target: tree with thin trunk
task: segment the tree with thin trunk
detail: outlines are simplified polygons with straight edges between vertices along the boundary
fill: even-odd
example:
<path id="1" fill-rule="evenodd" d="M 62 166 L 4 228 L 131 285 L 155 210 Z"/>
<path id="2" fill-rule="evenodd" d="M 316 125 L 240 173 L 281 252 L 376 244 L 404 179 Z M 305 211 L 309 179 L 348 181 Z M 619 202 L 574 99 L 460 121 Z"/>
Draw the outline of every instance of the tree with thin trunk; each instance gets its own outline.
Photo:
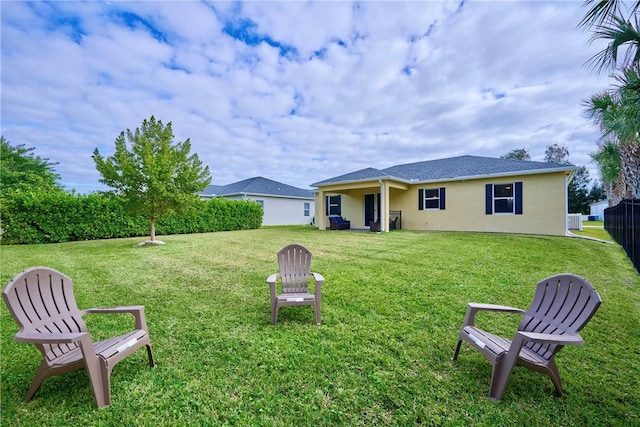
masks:
<path id="1" fill-rule="evenodd" d="M 520 148 L 522 149 L 514 149 L 508 153 L 500 157 L 503 159 L 517 160 L 526 161 L 531 161 L 531 159 L 530 155 L 526 149 L 524 148 Z"/>
<path id="2" fill-rule="evenodd" d="M 591 180 L 588 171 L 584 165 L 577 168 L 577 169 L 573 178 L 569 184 L 568 193 L 568 208 L 570 213 L 576 213 L 589 214 L 589 205 L 590 201 L 589 196 L 589 187 Z"/>
<path id="3" fill-rule="evenodd" d="M 565 145 L 561 146 L 557 144 L 552 144 L 546 147 L 544 161 L 549 163 L 564 164 L 570 164 L 569 157 L 569 152 Z"/>
<path id="4" fill-rule="evenodd" d="M 204 167 L 196 154 L 190 154 L 191 146 L 189 139 L 173 144 L 173 135 L 171 121 L 166 126 L 152 116 L 149 120 L 145 119 L 141 127 L 132 132 L 128 129 L 120 133 L 115 142 L 115 154 L 105 158 L 95 149 L 93 155 L 97 170 L 102 176 L 101 182 L 114 189 L 115 193 L 120 194 L 126 199 L 127 207 L 131 214 L 141 214 L 148 218 L 150 225 L 150 243 L 163 243 L 156 240 L 155 231 L 156 220 L 167 214 L 180 212 L 187 208 L 192 202 L 198 199 L 196 193 L 203 190 L 211 181 L 209 167 Z M 126 146 L 128 141 L 132 149 Z"/>

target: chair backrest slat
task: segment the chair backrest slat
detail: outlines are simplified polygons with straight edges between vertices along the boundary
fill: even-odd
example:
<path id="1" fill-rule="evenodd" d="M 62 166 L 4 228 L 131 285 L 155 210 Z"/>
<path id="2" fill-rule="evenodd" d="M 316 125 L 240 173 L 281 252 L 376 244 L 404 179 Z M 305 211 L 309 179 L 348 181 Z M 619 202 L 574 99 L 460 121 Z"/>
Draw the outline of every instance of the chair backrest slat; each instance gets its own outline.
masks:
<path id="1" fill-rule="evenodd" d="M 293 244 L 285 247 L 279 251 L 277 256 L 279 265 L 281 281 L 282 281 L 283 293 L 295 293 L 299 292 L 304 293 L 308 292 L 308 286 L 310 274 L 311 258 L 311 252 L 301 245 Z"/>
<path id="2" fill-rule="evenodd" d="M 82 318 L 74 296 L 72 280 L 67 276 L 55 270 L 44 267 L 34 267 L 17 274 L 3 291 L 3 298 L 12 315 L 20 327 L 22 331 L 29 332 L 49 333 L 86 332 L 87 328 Z M 77 344 L 68 344 L 54 345 L 45 344 L 37 346 L 47 358 L 51 360 L 77 348 Z"/>
<path id="3" fill-rule="evenodd" d="M 590 283 L 581 277 L 571 274 L 563 274 L 550 277 L 538 283 L 532 303 L 529 309 L 525 314 L 519 326 L 520 331 L 554 334 L 573 334 L 579 332 L 593 316 L 601 304 L 600 296 Z M 551 358 L 562 346 L 543 344 L 527 343 L 525 346 L 547 360 Z"/>

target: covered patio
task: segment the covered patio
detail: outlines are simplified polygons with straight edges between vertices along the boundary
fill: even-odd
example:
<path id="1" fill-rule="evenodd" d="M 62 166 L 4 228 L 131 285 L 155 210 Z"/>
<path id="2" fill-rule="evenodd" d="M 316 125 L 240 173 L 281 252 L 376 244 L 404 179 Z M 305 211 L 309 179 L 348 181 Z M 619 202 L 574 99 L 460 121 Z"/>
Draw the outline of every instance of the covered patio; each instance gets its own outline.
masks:
<path id="1" fill-rule="evenodd" d="M 350 220 L 352 230 L 358 229 L 372 231 L 386 232 L 402 228 L 402 210 L 399 204 L 394 203 L 402 193 L 406 193 L 409 188 L 407 184 L 389 179 L 379 179 L 375 181 L 368 180 L 355 183 L 333 185 L 320 187 L 317 193 L 316 225 L 322 230 L 329 228 L 328 216 L 338 215 Z"/>

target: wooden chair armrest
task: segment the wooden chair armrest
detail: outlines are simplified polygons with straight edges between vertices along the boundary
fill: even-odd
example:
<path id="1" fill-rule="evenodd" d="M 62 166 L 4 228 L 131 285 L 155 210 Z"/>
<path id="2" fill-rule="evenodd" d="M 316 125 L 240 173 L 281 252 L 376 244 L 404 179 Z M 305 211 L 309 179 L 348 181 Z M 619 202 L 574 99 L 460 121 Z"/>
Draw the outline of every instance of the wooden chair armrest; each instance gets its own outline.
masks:
<path id="1" fill-rule="evenodd" d="M 276 273 L 269 275 L 267 279 L 267 284 L 269 285 L 270 289 L 270 297 L 272 302 L 275 301 L 277 293 L 276 284 L 277 280 L 280 275 L 280 273 Z"/>
<path id="2" fill-rule="evenodd" d="M 463 323 L 463 327 L 468 326 L 474 326 L 475 322 L 475 316 L 477 312 L 484 311 L 494 312 L 513 313 L 522 313 L 525 311 L 514 307 L 507 306 L 491 304 L 473 303 L 467 303 L 467 309 Z"/>
<path id="3" fill-rule="evenodd" d="M 312 275 L 316 283 L 317 284 L 322 285 L 323 281 L 324 283 L 324 278 L 321 274 L 313 272 L 311 272 Z"/>
<path id="4" fill-rule="evenodd" d="M 472 308 L 476 311 L 485 311 L 506 312 L 521 313 L 525 311 L 514 307 L 492 304 L 472 303 L 468 303 L 468 307 Z"/>
<path id="5" fill-rule="evenodd" d="M 130 313 L 132 314 L 142 312 L 144 311 L 144 306 L 118 306 L 114 307 L 102 307 L 87 309 L 83 311 L 86 313 Z"/>
<path id="6" fill-rule="evenodd" d="M 21 332 L 16 333 L 13 339 L 16 342 L 35 344 L 60 344 L 78 342 L 85 336 L 90 335 L 86 332 L 70 333 L 49 333 L 27 332 Z"/>
<path id="7" fill-rule="evenodd" d="M 275 284 L 279 276 L 279 273 L 276 273 L 269 275 L 267 279 L 266 280 L 267 283 L 271 285 L 272 284 L 276 285 Z"/>
<path id="8" fill-rule="evenodd" d="M 135 320 L 135 328 L 138 329 L 148 330 L 146 322 L 146 318 L 144 308 L 144 306 L 117 306 L 119 307 L 114 307 L 94 308 L 83 310 L 81 314 L 118 314 L 122 313 L 129 314 L 133 315 Z"/>
<path id="9" fill-rule="evenodd" d="M 315 282 L 315 285 L 314 296 L 315 294 L 318 299 L 321 294 L 321 289 L 324 282 L 324 278 L 321 274 L 313 272 L 310 273 L 313 277 Z"/>
<path id="10" fill-rule="evenodd" d="M 579 334 L 562 334 L 564 335 L 539 333 L 519 331 L 515 334 L 523 336 L 526 341 L 531 341 L 539 343 L 562 345 L 581 345 L 585 343 Z"/>

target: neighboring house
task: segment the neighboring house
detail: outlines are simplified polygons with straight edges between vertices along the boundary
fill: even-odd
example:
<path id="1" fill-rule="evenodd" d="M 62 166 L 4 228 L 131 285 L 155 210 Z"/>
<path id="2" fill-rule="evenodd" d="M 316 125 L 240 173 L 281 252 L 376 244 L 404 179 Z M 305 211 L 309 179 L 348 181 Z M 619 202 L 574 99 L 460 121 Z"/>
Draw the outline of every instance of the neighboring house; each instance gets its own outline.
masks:
<path id="1" fill-rule="evenodd" d="M 339 215 L 351 221 L 351 227 L 367 229 L 380 219 L 382 231 L 389 231 L 389 221 L 399 217 L 398 228 L 413 230 L 447 230 L 565 235 L 567 226 L 567 206 L 568 184 L 576 170 L 576 166 L 471 156 L 450 158 L 399 165 L 384 169 L 367 168 L 311 184 L 316 190 L 316 225 L 322 230 L 328 227 L 328 216 Z"/>
<path id="2" fill-rule="evenodd" d="M 604 220 L 604 210 L 609 207 L 608 201 L 607 200 L 604 200 L 590 204 L 590 212 L 589 216 L 594 216 L 599 220 Z"/>
<path id="3" fill-rule="evenodd" d="M 198 194 L 203 198 L 208 199 L 215 197 L 223 197 L 238 200 L 252 200 L 261 205 L 263 209 L 263 218 L 262 225 L 289 225 L 312 224 L 315 207 L 313 191 L 298 188 L 261 177 L 256 177 L 223 186 L 215 185 L 209 185 L 204 191 Z"/>

